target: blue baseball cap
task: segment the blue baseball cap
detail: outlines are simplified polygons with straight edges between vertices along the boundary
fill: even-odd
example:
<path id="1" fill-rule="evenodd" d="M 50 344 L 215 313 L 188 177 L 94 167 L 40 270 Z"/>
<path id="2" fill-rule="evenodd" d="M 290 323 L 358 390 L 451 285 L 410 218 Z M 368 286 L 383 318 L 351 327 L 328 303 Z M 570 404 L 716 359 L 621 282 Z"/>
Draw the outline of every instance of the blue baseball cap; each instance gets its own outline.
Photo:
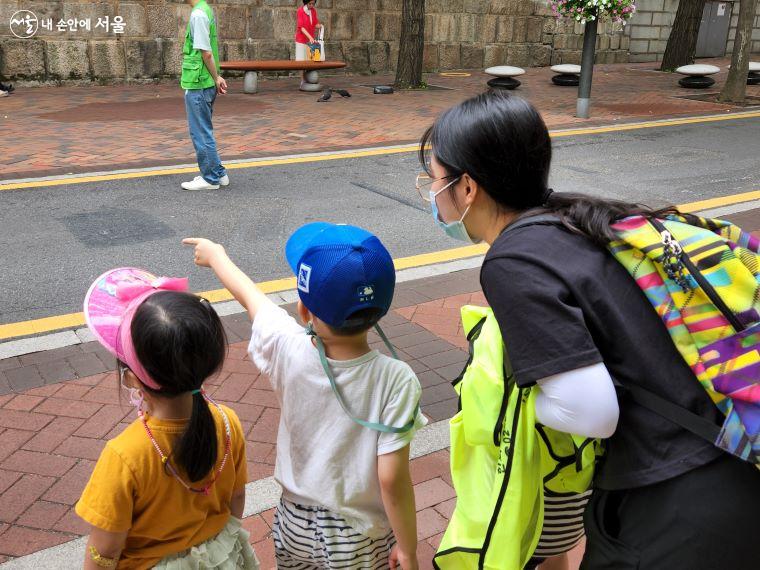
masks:
<path id="1" fill-rule="evenodd" d="M 309 310 L 321 320 L 334 327 L 344 326 L 351 315 L 361 309 L 376 308 L 386 314 L 391 306 L 395 285 L 395 269 L 391 256 L 378 238 L 369 232 L 356 226 L 335 224 L 324 222 L 314 222 L 305 225 L 295 231 L 287 241 L 285 252 L 287 261 L 297 278 L 297 287 L 300 299 Z"/>

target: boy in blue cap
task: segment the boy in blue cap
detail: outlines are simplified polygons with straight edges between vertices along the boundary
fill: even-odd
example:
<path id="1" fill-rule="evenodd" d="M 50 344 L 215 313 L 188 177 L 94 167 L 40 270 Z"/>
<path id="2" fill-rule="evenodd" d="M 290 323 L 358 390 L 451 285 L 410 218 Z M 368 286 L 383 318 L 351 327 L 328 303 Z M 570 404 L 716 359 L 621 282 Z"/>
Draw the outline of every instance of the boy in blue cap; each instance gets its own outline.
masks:
<path id="1" fill-rule="evenodd" d="M 390 309 L 395 285 L 395 269 L 390 255 L 377 237 L 358 227 L 317 222 L 300 227 L 286 243 L 286 258 L 297 279 L 299 316 L 306 329 L 271 300 L 228 258 L 223 247 L 208 240 L 191 238 L 182 243 L 195 246 L 195 264 L 212 268 L 222 283 L 247 310 L 253 323 L 249 351 L 252 361 L 269 378 L 281 404 L 275 477 L 284 490 L 275 517 L 273 533 L 278 568 L 388 568 L 417 569 L 415 502 L 409 470 L 409 445 L 416 430 L 428 422 L 419 411 L 420 383 L 408 364 L 369 348 L 366 334 Z"/>

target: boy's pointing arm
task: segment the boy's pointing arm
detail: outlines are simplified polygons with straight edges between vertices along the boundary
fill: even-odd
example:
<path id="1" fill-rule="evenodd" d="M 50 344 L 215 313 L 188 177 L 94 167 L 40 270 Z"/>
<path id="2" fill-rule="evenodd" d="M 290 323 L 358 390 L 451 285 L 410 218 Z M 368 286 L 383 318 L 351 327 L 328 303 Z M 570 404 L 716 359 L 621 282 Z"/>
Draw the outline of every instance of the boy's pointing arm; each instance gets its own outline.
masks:
<path id="1" fill-rule="evenodd" d="M 201 267 L 210 267 L 224 286 L 247 311 L 253 322 L 257 313 L 264 305 L 273 303 L 255 284 L 251 279 L 230 260 L 223 246 L 204 238 L 184 238 L 182 244 L 194 246 L 194 262 Z"/>

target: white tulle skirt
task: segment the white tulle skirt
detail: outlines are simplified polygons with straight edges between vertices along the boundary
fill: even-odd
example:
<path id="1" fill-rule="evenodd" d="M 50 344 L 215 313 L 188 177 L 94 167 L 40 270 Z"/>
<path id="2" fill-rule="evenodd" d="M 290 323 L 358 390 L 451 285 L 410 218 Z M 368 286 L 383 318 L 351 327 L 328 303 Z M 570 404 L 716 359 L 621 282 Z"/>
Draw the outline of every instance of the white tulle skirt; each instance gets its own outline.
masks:
<path id="1" fill-rule="evenodd" d="M 154 568 L 161 570 L 259 570 L 260 564 L 249 541 L 250 534 L 242 527 L 242 521 L 235 517 L 231 517 L 225 527 L 215 536 L 202 543 L 180 553 L 168 556 L 161 560 Z"/>

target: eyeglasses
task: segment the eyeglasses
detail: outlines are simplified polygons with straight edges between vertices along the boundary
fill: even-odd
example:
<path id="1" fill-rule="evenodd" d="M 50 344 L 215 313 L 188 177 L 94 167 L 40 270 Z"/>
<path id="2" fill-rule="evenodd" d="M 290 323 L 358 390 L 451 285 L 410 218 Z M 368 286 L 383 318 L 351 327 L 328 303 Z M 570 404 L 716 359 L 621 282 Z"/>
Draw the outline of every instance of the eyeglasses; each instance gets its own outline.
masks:
<path id="1" fill-rule="evenodd" d="M 441 180 L 446 180 L 457 177 L 454 175 L 449 175 L 438 178 L 433 178 L 426 173 L 421 173 L 416 176 L 415 187 L 420 197 L 426 202 L 430 202 L 429 189 L 434 182 Z"/>

